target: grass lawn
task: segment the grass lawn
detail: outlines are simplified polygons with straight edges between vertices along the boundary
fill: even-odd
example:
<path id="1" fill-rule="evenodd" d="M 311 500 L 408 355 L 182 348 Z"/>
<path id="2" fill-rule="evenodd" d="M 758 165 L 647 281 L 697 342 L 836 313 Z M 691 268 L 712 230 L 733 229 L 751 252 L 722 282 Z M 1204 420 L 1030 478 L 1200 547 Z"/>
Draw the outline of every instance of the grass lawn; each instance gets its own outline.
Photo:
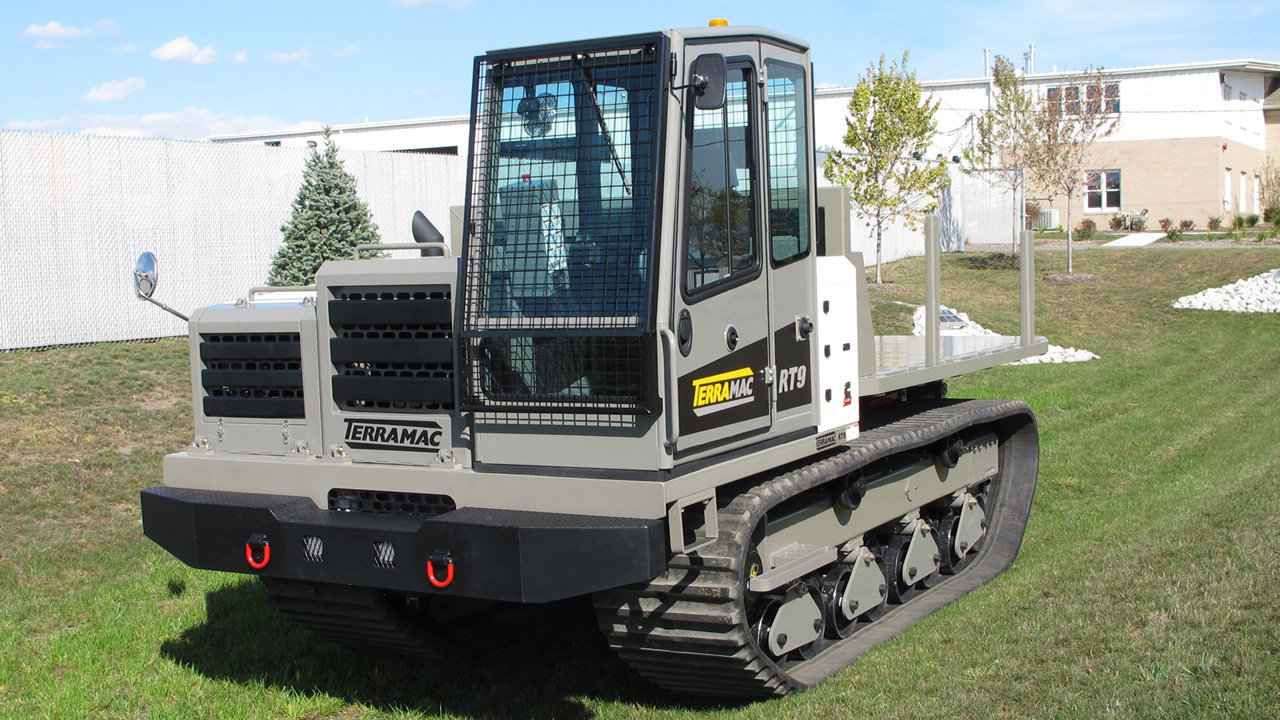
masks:
<path id="1" fill-rule="evenodd" d="M 572 616 L 520 633 L 502 651 L 430 662 L 346 651 L 315 641 L 276 614 L 255 582 L 243 576 L 190 570 L 142 537 L 136 491 L 160 482 L 160 457 L 190 441 L 190 406 L 185 344 L 175 341 L 0 354 L 0 539 L 0 716 L 8 718 L 406 718 L 415 717 L 646 718 L 1280 718 L 1280 316 L 1172 310 L 1174 298 L 1280 266 L 1280 252 L 1270 249 L 1093 251 L 1076 255 L 1077 270 L 1107 279 L 1102 285 L 1037 284 L 1038 332 L 1057 344 L 1092 349 L 1102 360 L 1079 364 L 998 368 L 951 382 L 952 395 L 1024 398 L 1039 416 L 1042 445 L 1040 484 L 1021 556 L 1005 574 L 883 645 L 812 692 L 752 705 L 688 701 L 653 690 L 611 656 L 589 618 Z M 1017 332 L 1016 273 L 978 254 L 944 256 L 943 301 L 999 332 Z M 908 293 L 879 293 L 871 300 L 878 322 L 899 332 L 911 319 L 902 302 L 922 302 L 923 264 L 913 259 L 887 267 L 885 279 L 908 287 Z M 1041 252 L 1038 275 L 1063 272 L 1063 253 Z"/>

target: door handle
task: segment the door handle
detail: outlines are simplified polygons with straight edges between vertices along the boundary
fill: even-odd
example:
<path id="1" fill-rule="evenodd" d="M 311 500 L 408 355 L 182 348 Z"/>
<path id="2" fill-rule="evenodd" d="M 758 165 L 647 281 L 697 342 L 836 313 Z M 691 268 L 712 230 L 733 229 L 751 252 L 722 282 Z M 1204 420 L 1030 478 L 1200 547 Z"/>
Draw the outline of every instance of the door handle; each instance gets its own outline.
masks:
<path id="1" fill-rule="evenodd" d="M 667 438 L 663 444 L 668 451 L 674 453 L 675 447 L 679 437 L 679 430 L 676 415 L 678 410 L 676 396 L 676 358 L 679 351 L 677 338 L 669 328 L 659 328 L 658 332 L 664 352 L 664 405 L 665 423 Z"/>

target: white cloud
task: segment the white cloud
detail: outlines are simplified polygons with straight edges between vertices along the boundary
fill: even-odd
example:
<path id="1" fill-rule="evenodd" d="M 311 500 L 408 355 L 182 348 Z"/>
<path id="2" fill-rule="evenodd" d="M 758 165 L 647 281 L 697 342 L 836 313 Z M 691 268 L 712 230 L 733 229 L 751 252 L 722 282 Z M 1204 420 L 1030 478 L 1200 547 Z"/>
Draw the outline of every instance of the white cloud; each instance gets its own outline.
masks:
<path id="1" fill-rule="evenodd" d="M 130 77 L 124 80 L 110 81 L 104 82 L 94 87 L 81 98 L 87 102 L 108 102 L 122 99 L 132 94 L 142 91 L 146 86 L 146 81 L 136 77 Z"/>
<path id="2" fill-rule="evenodd" d="M 117 34 L 121 32 L 120 24 L 116 21 L 111 19 L 102 19 L 93 25 L 95 34 Z"/>
<path id="3" fill-rule="evenodd" d="M 49 120 L 33 120 L 29 121 L 21 120 L 12 120 L 5 126 L 9 129 L 16 130 L 39 131 L 53 131 L 64 130 L 71 126 L 72 122 L 72 117 L 68 115 Z"/>
<path id="4" fill-rule="evenodd" d="M 331 53 L 333 58 L 342 58 L 355 56 L 363 54 L 365 50 L 357 46 L 353 45 Z"/>
<path id="5" fill-rule="evenodd" d="M 243 49 L 230 56 L 231 63 L 240 64 L 247 62 L 250 56 L 248 50 Z"/>
<path id="6" fill-rule="evenodd" d="M 210 64 L 217 58 L 217 51 L 210 45 L 200 48 L 186 36 L 180 36 L 152 50 L 150 56 L 158 60 L 180 62 L 192 64 Z"/>
<path id="7" fill-rule="evenodd" d="M 260 115 L 244 116 L 221 114 L 205 108 L 189 106 L 179 111 L 134 115 L 101 114 L 79 116 L 73 126 L 79 126 L 79 131 L 88 134 L 137 137 L 158 137 L 178 139 L 204 139 L 210 136 L 254 132 L 274 132 L 318 129 L 322 124 L 317 122 L 288 123 L 278 119 Z"/>
<path id="8" fill-rule="evenodd" d="M 43 25 L 29 25 L 22 35 L 43 38 L 58 38 L 81 37 L 89 36 L 93 32 L 91 28 L 79 28 L 63 25 L 57 21 L 51 21 Z"/>
<path id="9" fill-rule="evenodd" d="M 130 44 L 126 44 L 110 49 L 110 52 L 121 55 L 130 54 L 136 52 L 141 49 L 138 46 Z"/>
<path id="10" fill-rule="evenodd" d="M 298 62 L 308 59 L 312 55 L 312 50 L 311 46 L 306 46 L 290 53 L 277 52 L 272 54 L 270 58 L 272 62 L 284 64 Z"/>

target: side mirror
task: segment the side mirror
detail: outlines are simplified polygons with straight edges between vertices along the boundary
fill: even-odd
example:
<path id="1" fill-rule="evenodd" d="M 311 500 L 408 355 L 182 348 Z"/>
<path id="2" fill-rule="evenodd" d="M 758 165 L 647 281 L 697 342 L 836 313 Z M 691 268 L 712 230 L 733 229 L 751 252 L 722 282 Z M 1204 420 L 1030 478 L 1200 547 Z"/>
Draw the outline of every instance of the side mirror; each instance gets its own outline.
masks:
<path id="1" fill-rule="evenodd" d="M 724 107 L 727 70 L 724 55 L 716 53 L 700 55 L 695 59 L 691 68 L 690 86 L 692 87 L 695 107 L 700 110 L 717 110 Z"/>
<path id="2" fill-rule="evenodd" d="M 143 253 L 138 258 L 133 273 L 133 283 L 135 291 L 137 297 L 159 307 L 184 321 L 189 321 L 189 317 L 177 311 L 152 297 L 155 291 L 158 280 L 157 261 L 155 255 L 148 251 Z"/>
<path id="3" fill-rule="evenodd" d="M 157 263 L 155 255 L 150 251 L 142 253 L 138 258 L 133 273 L 133 281 L 136 294 L 142 297 L 151 298 L 155 291 L 158 280 Z"/>

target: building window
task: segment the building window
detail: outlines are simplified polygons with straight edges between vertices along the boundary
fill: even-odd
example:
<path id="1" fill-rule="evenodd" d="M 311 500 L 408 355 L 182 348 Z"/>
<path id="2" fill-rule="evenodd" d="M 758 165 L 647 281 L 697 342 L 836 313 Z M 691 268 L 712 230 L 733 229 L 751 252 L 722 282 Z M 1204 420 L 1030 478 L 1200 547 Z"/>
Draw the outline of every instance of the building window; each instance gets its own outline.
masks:
<path id="1" fill-rule="evenodd" d="M 1061 113 L 1068 115 L 1079 115 L 1083 109 L 1092 115 L 1100 110 L 1107 114 L 1120 112 L 1120 91 L 1118 82 L 1107 82 L 1100 85 L 1094 84 L 1054 86 L 1047 88 L 1046 99 L 1049 104 L 1058 107 Z"/>
<path id="2" fill-rule="evenodd" d="M 1091 211 L 1119 211 L 1121 203 L 1121 186 L 1119 170 L 1097 170 L 1086 172 L 1086 210 Z"/>

